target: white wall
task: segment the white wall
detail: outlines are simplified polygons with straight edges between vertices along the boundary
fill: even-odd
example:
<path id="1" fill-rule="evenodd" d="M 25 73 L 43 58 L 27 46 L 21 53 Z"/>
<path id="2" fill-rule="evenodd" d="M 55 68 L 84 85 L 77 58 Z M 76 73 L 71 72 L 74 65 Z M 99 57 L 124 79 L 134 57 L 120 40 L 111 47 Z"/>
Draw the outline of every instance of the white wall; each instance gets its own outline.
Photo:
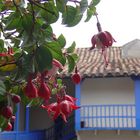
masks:
<path id="1" fill-rule="evenodd" d="M 135 103 L 134 90 L 134 85 L 133 80 L 130 79 L 132 78 L 93 78 L 91 79 L 84 79 L 86 80 L 82 83 L 81 90 L 81 105 L 87 105 L 110 104 L 133 104 Z"/>

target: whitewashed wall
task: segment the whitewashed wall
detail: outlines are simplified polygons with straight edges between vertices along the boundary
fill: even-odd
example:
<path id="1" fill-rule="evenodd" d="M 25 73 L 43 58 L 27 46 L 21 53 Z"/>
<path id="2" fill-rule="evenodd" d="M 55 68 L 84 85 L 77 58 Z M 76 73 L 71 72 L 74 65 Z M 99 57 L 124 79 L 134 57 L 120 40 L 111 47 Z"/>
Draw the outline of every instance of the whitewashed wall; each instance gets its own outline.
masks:
<path id="1" fill-rule="evenodd" d="M 90 79 L 86 79 L 82 84 L 81 89 L 81 105 L 92 105 L 97 104 L 95 105 L 102 104 L 132 104 L 135 102 L 134 91 L 134 84 L 131 78 L 94 78 Z"/>
<path id="2" fill-rule="evenodd" d="M 98 105 L 125 104 L 135 104 L 134 87 L 133 79 L 125 77 L 127 78 L 99 78 L 87 79 L 82 83 L 81 90 L 81 105 Z M 111 130 L 104 131 L 98 130 L 100 131 L 79 131 L 77 132 L 78 140 L 139 140 L 140 138 L 136 132 L 137 131 L 120 131 L 120 133 L 119 133 L 115 130 L 109 131 Z M 85 122 L 86 125 L 86 120 L 84 120 Z M 135 121 L 134 119 L 134 123 L 135 125 Z M 134 110 L 133 114 L 135 112 Z M 91 123 L 92 125 L 94 124 L 92 123 Z"/>

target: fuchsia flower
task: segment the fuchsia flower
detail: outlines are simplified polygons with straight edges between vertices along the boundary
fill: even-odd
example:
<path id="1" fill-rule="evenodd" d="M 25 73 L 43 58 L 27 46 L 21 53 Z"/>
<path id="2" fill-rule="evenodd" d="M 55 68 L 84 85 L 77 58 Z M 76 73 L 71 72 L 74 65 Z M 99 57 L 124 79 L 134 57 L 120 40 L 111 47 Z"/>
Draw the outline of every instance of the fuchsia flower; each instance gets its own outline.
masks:
<path id="1" fill-rule="evenodd" d="M 106 58 L 106 49 L 112 46 L 114 41 L 115 42 L 116 42 L 114 38 L 112 36 L 108 31 L 102 31 L 102 29 L 98 19 L 97 14 L 96 13 L 95 15 L 97 19 L 97 25 L 98 33 L 94 35 L 93 36 L 91 39 L 92 47 L 89 49 L 91 50 L 95 48 L 101 49 L 102 53 L 104 57 L 105 63 L 107 66 L 108 62 Z"/>
<path id="2" fill-rule="evenodd" d="M 75 102 L 77 99 L 73 97 L 68 95 L 64 95 L 63 98 L 59 98 L 61 97 L 57 96 L 57 102 L 49 104 L 50 105 L 41 105 L 42 108 L 47 110 L 48 114 L 53 116 L 53 120 L 54 120 L 59 116 L 61 116 L 64 121 L 67 122 L 67 117 L 70 116 L 71 112 L 72 114 L 72 111 L 77 109 L 81 107 L 77 106 L 76 106 Z"/>
<path id="3" fill-rule="evenodd" d="M 103 52 L 106 48 L 113 46 L 112 45 L 114 41 L 115 43 L 115 41 L 111 34 L 107 31 L 102 31 L 92 37 L 91 41 L 92 45 L 93 46 L 89 49 L 91 50 L 97 47 L 97 48 L 102 49 Z"/>

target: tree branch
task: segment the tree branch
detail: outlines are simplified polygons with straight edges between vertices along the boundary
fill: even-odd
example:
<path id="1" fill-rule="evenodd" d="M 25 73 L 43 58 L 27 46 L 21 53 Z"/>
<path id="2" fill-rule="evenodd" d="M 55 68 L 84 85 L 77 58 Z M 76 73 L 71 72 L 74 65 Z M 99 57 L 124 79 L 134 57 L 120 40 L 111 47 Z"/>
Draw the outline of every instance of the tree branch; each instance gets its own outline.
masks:
<path id="1" fill-rule="evenodd" d="M 32 0 L 28 0 L 29 2 L 44 10 L 56 16 L 57 15 L 53 12 L 45 8 L 34 1 Z"/>

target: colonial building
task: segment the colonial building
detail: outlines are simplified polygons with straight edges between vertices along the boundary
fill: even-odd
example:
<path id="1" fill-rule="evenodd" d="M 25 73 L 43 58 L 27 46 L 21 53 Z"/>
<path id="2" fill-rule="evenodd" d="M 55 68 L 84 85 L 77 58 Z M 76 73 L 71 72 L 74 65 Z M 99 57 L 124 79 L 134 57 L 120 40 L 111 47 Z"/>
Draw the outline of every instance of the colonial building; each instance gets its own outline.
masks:
<path id="1" fill-rule="evenodd" d="M 63 74 L 68 91 L 69 94 L 74 96 L 78 98 L 77 105 L 81 106 L 69 120 L 67 124 L 61 123 L 62 131 L 60 131 L 61 135 L 58 139 L 65 140 L 75 139 L 82 140 L 100 140 L 104 139 L 111 140 L 140 140 L 140 74 L 140 45 L 139 40 L 135 40 L 125 45 L 122 47 L 113 47 L 108 49 L 107 52 L 108 65 L 106 66 L 104 62 L 104 59 L 100 50 L 94 50 L 90 51 L 89 48 L 78 48 L 74 51 L 79 55 L 79 59 L 77 65 L 79 72 L 82 76 L 82 80 L 79 85 L 75 85 L 71 82 L 70 77 L 71 75 L 67 73 L 67 70 L 64 70 Z M 12 132 L 2 132 L 0 135 L 0 140 L 46 140 L 52 140 L 57 139 L 55 136 L 56 133 L 55 128 L 56 124 L 48 118 L 48 114 L 43 110 L 39 108 L 31 108 L 18 105 L 17 119 L 15 125 L 15 130 Z"/>

